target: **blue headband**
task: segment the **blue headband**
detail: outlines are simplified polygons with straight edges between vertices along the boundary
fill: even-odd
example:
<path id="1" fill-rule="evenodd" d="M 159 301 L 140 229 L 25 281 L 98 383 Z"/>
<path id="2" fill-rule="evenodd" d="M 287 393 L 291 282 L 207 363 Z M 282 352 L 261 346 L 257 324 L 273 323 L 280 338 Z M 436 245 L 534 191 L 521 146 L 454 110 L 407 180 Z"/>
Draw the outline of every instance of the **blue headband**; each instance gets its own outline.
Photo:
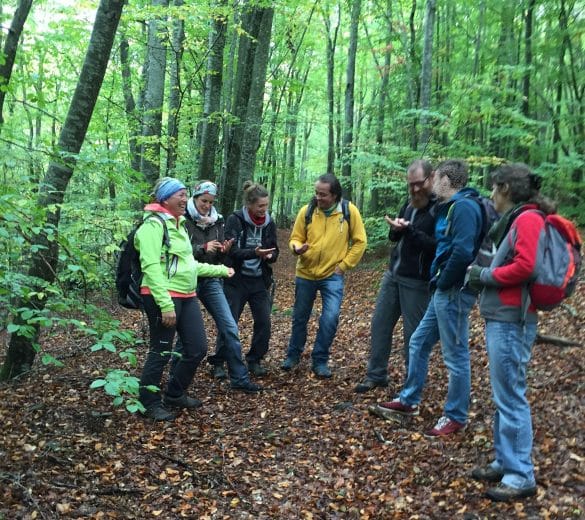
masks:
<path id="1" fill-rule="evenodd" d="M 168 177 L 163 179 L 162 179 L 155 193 L 155 199 L 160 203 L 164 202 L 177 192 L 183 189 L 186 189 L 185 185 L 176 179 Z"/>
<path id="2" fill-rule="evenodd" d="M 210 181 L 203 181 L 195 186 L 193 192 L 193 197 L 197 197 L 204 194 L 208 194 L 213 196 L 217 196 L 218 189 L 216 184 Z"/>

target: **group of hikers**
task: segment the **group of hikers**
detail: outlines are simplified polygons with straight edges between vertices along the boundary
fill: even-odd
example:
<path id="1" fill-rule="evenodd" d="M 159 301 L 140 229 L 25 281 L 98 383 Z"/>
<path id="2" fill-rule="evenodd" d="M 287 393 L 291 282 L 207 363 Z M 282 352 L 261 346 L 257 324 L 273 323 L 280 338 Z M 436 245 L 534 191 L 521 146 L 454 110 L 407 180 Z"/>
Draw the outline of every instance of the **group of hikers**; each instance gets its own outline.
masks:
<path id="1" fill-rule="evenodd" d="M 507 501 L 535 495 L 536 486 L 532 461 L 532 431 L 530 409 L 526 396 L 526 369 L 536 335 L 536 307 L 523 304 L 523 290 L 534 272 L 539 241 L 544 229 L 544 216 L 556 211 L 552 203 L 540 195 L 540 178 L 522 163 L 502 165 L 491 174 L 493 204 L 500 217 L 488 231 L 478 191 L 468 186 L 468 166 L 464 160 L 449 159 L 434 167 L 426 160 L 416 160 L 409 166 L 406 177 L 409 198 L 395 218 L 385 216 L 393 246 L 388 269 L 384 272 L 372 319 L 370 347 L 365 376 L 354 389 L 358 394 L 389 385 L 388 366 L 395 326 L 402 315 L 403 323 L 405 376 L 401 391 L 392 400 L 369 407 L 371 413 L 384 419 L 418 415 L 432 348 L 438 341 L 448 374 L 448 389 L 442 415 L 425 434 L 430 437 L 452 437 L 467 426 L 471 386 L 470 356 L 468 344 L 470 311 L 479 296 L 480 313 L 485 320 L 485 334 L 495 414 L 493 427 L 495 456 L 490 464 L 473 469 L 472 478 L 498 484 L 485 492 L 494 501 Z M 243 185 L 243 207 L 223 220 L 214 207 L 219 192 L 215 183 L 203 180 L 194 187 L 190 198 L 184 184 L 175 178 L 159 179 L 134 240 L 143 273 L 140 291 L 149 324 L 150 347 L 140 380 L 140 398 L 146 417 L 158 421 L 173 421 L 179 408 L 198 408 L 202 402 L 186 394 L 197 368 L 206 355 L 207 343 L 199 300 L 218 326 L 216 352 L 208 358 L 215 378 L 228 378 L 231 389 L 255 394 L 263 389 L 249 377 L 262 377 L 268 372 L 262 361 L 267 352 L 271 335 L 272 267 L 279 254 L 275 224 L 268 213 L 269 195 L 264 186 L 248 181 Z M 311 354 L 312 370 L 317 378 L 331 378 L 330 352 L 338 324 L 344 288 L 344 274 L 359 263 L 367 246 L 366 231 L 358 207 L 343 199 L 341 183 L 332 173 L 317 178 L 313 200 L 298 211 L 289 242 L 290 252 L 297 257 L 292 328 L 282 370 L 292 371 L 300 362 L 307 338 L 307 326 L 318 291 L 322 300 L 319 326 Z M 237 323 L 247 302 L 253 316 L 253 337 L 244 361 Z M 473 264 L 487 232 L 498 249 L 489 267 Z M 170 370 L 165 389 L 161 389 L 162 374 L 170 361 Z M 165 251 L 163 225 L 168 229 L 169 245 Z"/>

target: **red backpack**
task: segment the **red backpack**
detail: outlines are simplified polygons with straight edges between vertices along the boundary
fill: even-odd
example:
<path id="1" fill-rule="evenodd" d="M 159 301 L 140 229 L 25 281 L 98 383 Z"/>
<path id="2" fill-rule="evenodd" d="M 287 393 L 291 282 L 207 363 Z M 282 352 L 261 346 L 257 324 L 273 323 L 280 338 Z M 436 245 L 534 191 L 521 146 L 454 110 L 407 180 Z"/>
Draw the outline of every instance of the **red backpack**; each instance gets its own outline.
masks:
<path id="1" fill-rule="evenodd" d="M 582 241 L 574 224 L 570 221 L 557 214 L 544 215 L 541 211 L 537 211 L 544 219 L 544 239 L 540 241 L 537 253 L 537 261 L 534 280 L 529 283 L 529 293 L 531 302 L 537 309 L 550 310 L 559 305 L 563 300 L 572 295 L 575 289 L 582 262 L 581 246 Z"/>

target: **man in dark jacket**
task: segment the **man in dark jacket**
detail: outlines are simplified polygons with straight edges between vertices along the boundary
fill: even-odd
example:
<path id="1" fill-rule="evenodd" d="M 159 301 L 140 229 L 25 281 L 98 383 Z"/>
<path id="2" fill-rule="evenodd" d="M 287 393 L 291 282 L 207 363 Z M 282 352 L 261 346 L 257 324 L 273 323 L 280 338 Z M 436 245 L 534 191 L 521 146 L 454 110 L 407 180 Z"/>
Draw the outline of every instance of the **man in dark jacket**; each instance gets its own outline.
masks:
<path id="1" fill-rule="evenodd" d="M 398 415 L 418 415 L 418 409 L 428 370 L 429 357 L 433 346 L 440 340 L 443 358 L 449 373 L 447 398 L 442 416 L 431 430 L 425 432 L 428 437 L 452 435 L 466 427 L 470 396 L 471 376 L 468 343 L 468 316 L 477 296 L 464 286 L 466 271 L 476 256 L 484 235 L 483 214 L 477 199 L 478 191 L 466 187 L 468 176 L 468 165 L 462 160 L 448 160 L 439 165 L 434 175 L 433 189 L 440 203 L 437 209 L 436 235 L 437 239 L 437 250 L 431 269 L 431 287 L 434 291 L 424 316 L 411 338 L 409 346 L 409 366 L 407 379 L 398 397 L 393 400 L 370 408 L 371 413 L 387 418 Z"/>
<path id="2" fill-rule="evenodd" d="M 400 211 L 397 218 L 384 217 L 390 227 L 389 240 L 396 243 L 392 251 L 388 270 L 384 274 L 379 291 L 371 324 L 371 343 L 366 375 L 365 379 L 355 387 L 355 392 L 364 393 L 376 387 L 388 387 L 388 362 L 392 347 L 393 331 L 401 315 L 403 319 L 404 357 L 406 371 L 408 371 L 408 347 L 411 336 L 421 320 L 427 308 L 430 297 L 429 285 L 431 264 L 435 254 L 436 242 L 434 234 L 435 222 L 435 207 L 436 199 L 432 193 L 432 165 L 426 160 L 416 160 L 408 167 L 407 176 L 409 199 Z"/>

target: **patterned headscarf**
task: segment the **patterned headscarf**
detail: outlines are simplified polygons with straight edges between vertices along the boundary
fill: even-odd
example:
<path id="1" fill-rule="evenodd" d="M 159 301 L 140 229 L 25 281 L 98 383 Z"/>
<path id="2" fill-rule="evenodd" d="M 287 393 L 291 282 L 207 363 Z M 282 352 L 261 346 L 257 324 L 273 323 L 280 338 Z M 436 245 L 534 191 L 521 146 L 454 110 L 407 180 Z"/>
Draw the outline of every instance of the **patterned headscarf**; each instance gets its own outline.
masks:
<path id="1" fill-rule="evenodd" d="M 218 190 L 217 185 L 210 181 L 203 181 L 194 186 L 193 193 L 193 197 L 197 197 L 204 194 L 208 194 L 213 196 L 217 196 Z"/>

